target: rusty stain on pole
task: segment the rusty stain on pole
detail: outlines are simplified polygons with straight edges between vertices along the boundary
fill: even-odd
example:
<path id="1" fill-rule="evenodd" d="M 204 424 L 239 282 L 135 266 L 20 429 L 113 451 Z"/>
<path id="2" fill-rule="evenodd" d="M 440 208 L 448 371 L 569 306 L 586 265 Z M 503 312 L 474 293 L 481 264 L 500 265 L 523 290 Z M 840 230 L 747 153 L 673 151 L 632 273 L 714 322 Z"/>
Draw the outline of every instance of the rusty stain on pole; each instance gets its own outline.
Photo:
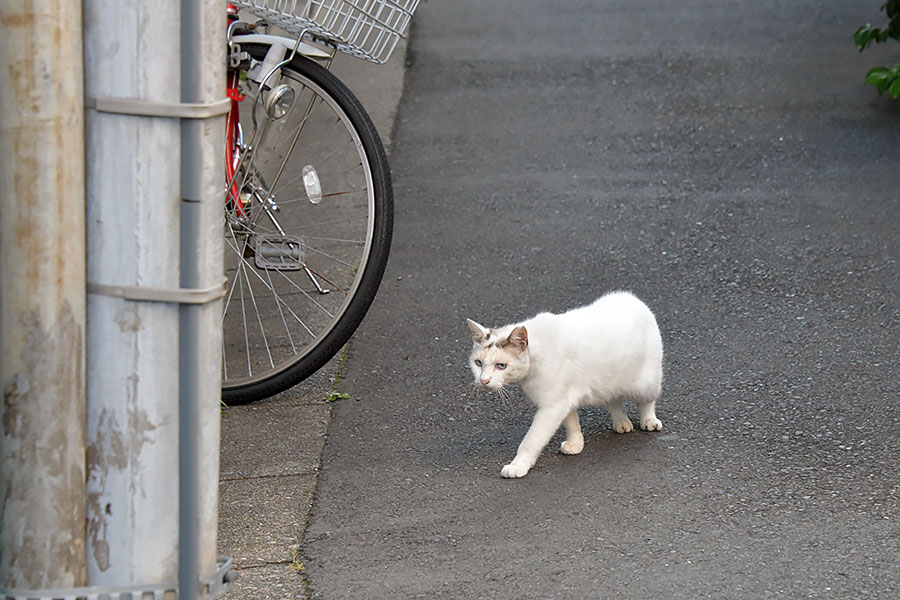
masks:
<path id="1" fill-rule="evenodd" d="M 1 1 L 0 6 L 0 62 L 2 66 L 0 92 L 0 208 L 3 216 L 0 220 L 0 386 L 2 390 L 0 456 L 0 587 L 36 588 L 81 586 L 85 584 L 85 234 L 82 27 L 81 1 L 64 0 Z"/>

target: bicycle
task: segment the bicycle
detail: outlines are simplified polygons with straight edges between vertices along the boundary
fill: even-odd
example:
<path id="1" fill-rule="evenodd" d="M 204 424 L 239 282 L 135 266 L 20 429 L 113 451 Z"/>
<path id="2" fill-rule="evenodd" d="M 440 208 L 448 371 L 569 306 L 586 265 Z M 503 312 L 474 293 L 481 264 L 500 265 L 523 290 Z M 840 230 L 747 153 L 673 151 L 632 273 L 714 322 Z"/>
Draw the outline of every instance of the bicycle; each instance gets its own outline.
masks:
<path id="1" fill-rule="evenodd" d="M 420 0 L 232 0 L 228 4 L 228 91 L 232 106 L 226 122 L 225 265 L 228 279 L 223 318 L 223 401 L 229 404 L 247 403 L 282 392 L 318 370 L 342 348 L 365 316 L 382 279 L 390 248 L 393 220 L 393 201 L 390 172 L 383 145 L 367 113 L 349 89 L 328 70 L 337 50 L 378 64 L 388 60 Z M 238 8 L 261 19 L 251 24 L 238 19 Z M 286 31 L 291 38 L 270 33 L 274 26 Z"/>

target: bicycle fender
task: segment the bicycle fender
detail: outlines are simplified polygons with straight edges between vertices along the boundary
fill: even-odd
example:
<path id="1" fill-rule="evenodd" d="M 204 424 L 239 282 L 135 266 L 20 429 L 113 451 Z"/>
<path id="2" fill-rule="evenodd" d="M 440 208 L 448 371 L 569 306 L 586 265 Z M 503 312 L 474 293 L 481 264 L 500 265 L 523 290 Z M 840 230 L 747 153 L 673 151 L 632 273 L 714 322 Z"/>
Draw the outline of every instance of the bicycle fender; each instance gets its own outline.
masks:
<path id="1" fill-rule="evenodd" d="M 296 43 L 296 39 L 286 37 L 264 34 L 243 34 L 233 36 L 231 40 L 239 44 L 246 43 L 254 43 L 266 45 L 271 45 L 275 43 L 279 43 L 284 46 L 290 51 Z M 301 42 L 297 50 L 298 53 L 307 57 L 316 59 L 325 59 L 332 58 L 330 54 L 321 50 L 313 45 Z"/>

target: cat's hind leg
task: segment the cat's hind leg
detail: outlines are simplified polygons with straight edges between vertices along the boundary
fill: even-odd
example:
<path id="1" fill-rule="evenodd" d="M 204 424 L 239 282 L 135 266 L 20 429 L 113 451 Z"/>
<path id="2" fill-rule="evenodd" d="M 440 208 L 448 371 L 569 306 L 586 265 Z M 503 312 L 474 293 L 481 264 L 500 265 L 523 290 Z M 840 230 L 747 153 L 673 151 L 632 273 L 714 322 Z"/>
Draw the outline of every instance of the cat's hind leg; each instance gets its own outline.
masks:
<path id="1" fill-rule="evenodd" d="M 662 371 L 657 360 L 654 367 L 648 366 L 635 389 L 634 398 L 638 406 L 641 430 L 650 431 L 662 431 L 662 423 L 655 415 L 655 404 L 661 392 Z"/>
<path id="2" fill-rule="evenodd" d="M 612 416 L 613 428 L 617 433 L 630 433 L 633 429 L 633 425 L 626 412 L 621 398 L 617 398 L 607 402 L 607 408 Z"/>
<path id="3" fill-rule="evenodd" d="M 564 454 L 572 455 L 576 455 L 582 452 L 584 444 L 584 439 L 580 427 L 578 418 L 577 409 L 573 408 L 564 421 L 564 425 L 567 433 L 567 439 L 561 445 L 560 451 Z"/>
<path id="4" fill-rule="evenodd" d="M 662 430 L 663 424 L 656 416 L 655 411 L 655 399 L 653 400 L 638 400 L 637 404 L 639 412 L 641 429 L 648 431 L 658 431 Z"/>

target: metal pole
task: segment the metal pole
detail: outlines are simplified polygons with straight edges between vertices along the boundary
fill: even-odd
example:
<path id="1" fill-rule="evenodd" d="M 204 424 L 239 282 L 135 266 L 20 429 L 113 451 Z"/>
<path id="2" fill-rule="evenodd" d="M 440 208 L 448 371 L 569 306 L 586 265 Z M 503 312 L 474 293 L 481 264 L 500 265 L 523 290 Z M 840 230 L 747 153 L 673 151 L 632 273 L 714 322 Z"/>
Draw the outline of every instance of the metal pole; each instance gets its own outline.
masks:
<path id="1" fill-rule="evenodd" d="M 216 564 L 221 378 L 222 300 L 207 304 L 182 306 L 180 318 L 180 470 L 179 597 L 189 600 L 209 595 L 200 585 L 216 571 Z M 208 288 L 222 282 L 224 275 L 222 250 L 225 122 L 221 118 L 182 121 L 181 285 L 185 288 Z M 225 97 L 225 45 L 222 40 L 226 14 L 220 0 L 181 0 L 182 101 L 188 103 L 209 103 Z"/>
<path id="2" fill-rule="evenodd" d="M 181 120 L 169 117 L 137 116 L 145 107 L 180 104 L 180 0 L 84 0 L 85 97 L 91 107 L 86 114 L 88 326 L 87 339 L 87 490 L 87 569 L 89 585 L 116 588 L 138 584 L 175 583 L 178 576 L 178 433 L 179 306 L 176 302 L 142 300 L 148 287 L 169 292 L 180 288 Z M 123 99 L 121 113 L 99 110 L 105 99 Z"/>
<path id="3" fill-rule="evenodd" d="M 0 1 L 0 60 L 4 80 L 0 88 L 0 247 L 0 387 L 4 391 L 0 412 L 0 502 L 0 588 L 68 587 L 85 584 L 84 548 L 85 263 L 81 1 Z"/>

